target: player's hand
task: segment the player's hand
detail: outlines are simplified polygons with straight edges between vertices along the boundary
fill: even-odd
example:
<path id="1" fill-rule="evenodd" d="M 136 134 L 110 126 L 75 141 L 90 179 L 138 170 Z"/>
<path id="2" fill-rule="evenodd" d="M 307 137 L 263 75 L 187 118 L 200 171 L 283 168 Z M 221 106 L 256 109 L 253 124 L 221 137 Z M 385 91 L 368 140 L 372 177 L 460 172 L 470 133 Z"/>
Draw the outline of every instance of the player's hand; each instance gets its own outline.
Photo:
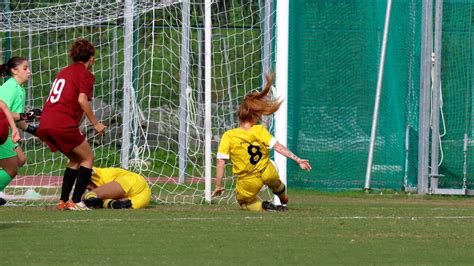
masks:
<path id="1" fill-rule="evenodd" d="M 105 133 L 106 126 L 103 124 L 99 122 L 93 126 L 95 127 L 94 128 L 97 132 L 98 133 L 102 135 Z"/>
<path id="2" fill-rule="evenodd" d="M 40 118 L 42 114 L 42 110 L 38 108 L 35 108 L 29 111 L 24 113 L 20 113 L 19 116 L 20 116 L 20 120 L 32 120 L 36 118 Z"/>
<path id="3" fill-rule="evenodd" d="M 27 128 L 23 130 L 26 132 L 30 133 L 32 135 L 36 136 L 36 132 L 38 128 L 37 126 L 30 124 L 28 124 Z"/>
<path id="4" fill-rule="evenodd" d="M 216 187 L 212 194 L 212 198 L 213 197 L 221 196 L 223 192 L 225 189 L 223 187 L 219 186 L 217 187 Z"/>
<path id="5" fill-rule="evenodd" d="M 303 159 L 299 159 L 297 163 L 298 163 L 301 169 L 309 171 L 312 169 L 311 165 L 309 164 L 309 160 Z"/>
<path id="6" fill-rule="evenodd" d="M 13 143 L 16 143 L 21 139 L 18 129 L 12 129 L 12 133 L 11 136 Z"/>

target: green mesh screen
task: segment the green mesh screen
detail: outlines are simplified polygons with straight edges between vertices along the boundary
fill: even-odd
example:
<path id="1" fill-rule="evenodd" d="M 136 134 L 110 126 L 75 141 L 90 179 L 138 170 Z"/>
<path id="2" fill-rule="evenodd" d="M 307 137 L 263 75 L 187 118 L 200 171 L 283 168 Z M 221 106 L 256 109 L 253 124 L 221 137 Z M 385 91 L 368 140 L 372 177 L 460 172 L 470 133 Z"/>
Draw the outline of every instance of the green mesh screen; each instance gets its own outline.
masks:
<path id="1" fill-rule="evenodd" d="M 386 1 L 294 0 L 290 4 L 289 100 L 288 147 L 301 157 L 309 159 L 313 167 L 313 172 L 306 172 L 290 161 L 288 167 L 288 182 L 291 187 L 331 190 L 363 189 L 370 139 L 370 135 L 386 7 Z M 405 185 L 416 186 L 417 170 L 419 69 L 421 36 L 421 1 L 393 1 L 384 79 L 380 107 L 379 123 L 374 156 L 371 187 L 399 189 Z M 406 153 L 406 142 L 410 148 Z"/>
<path id="2" fill-rule="evenodd" d="M 441 161 L 439 171 L 443 175 L 439 179 L 439 188 L 462 188 L 465 184 L 468 189 L 474 189 L 474 175 L 473 171 L 474 165 L 473 122 L 473 102 L 472 91 L 474 87 L 473 71 L 474 57 L 474 48 L 472 40 L 474 27 L 474 1 L 444 1 L 443 10 L 442 55 L 442 74 L 441 78 L 442 86 L 442 116 L 444 120 L 440 121 L 441 140 L 440 151 L 440 157 Z M 468 151 L 465 158 L 463 147 L 464 134 L 467 134 L 469 140 Z M 463 170 L 464 162 L 467 167 L 466 176 Z"/>

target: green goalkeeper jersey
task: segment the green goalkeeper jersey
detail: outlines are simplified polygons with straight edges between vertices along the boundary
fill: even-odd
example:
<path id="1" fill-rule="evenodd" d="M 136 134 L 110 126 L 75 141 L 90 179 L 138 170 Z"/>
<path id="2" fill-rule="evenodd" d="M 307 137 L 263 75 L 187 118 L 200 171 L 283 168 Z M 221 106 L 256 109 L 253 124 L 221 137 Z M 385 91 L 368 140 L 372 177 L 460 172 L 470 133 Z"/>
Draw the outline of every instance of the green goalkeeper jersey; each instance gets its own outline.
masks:
<path id="1" fill-rule="evenodd" d="M 10 110 L 10 111 L 14 113 L 18 113 L 23 112 L 24 108 L 25 100 L 25 89 L 13 78 L 9 78 L 0 88 L 0 99 L 3 100 Z M 4 144 L 0 145 L 0 159 L 8 158 L 16 156 L 15 148 L 19 145 L 12 142 L 11 137 L 11 131 L 9 135 Z"/>
<path id="2" fill-rule="evenodd" d="M 25 95 L 26 93 L 24 88 L 20 85 L 17 82 L 14 78 L 9 78 L 0 88 L 0 99 L 4 101 L 12 113 L 19 113 L 23 112 L 24 108 L 25 100 Z"/>

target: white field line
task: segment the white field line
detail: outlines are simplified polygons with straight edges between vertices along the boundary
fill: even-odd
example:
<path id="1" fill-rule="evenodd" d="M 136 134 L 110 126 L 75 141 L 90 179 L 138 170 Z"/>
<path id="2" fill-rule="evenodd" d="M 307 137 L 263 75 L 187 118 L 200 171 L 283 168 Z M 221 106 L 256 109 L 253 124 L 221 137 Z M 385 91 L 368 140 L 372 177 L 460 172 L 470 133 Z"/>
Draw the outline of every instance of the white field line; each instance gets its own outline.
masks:
<path id="1" fill-rule="evenodd" d="M 425 211 L 427 210 L 446 211 L 466 211 L 466 210 L 470 211 L 474 211 L 474 208 L 470 207 L 463 208 L 461 207 L 444 208 L 442 207 L 426 207 L 428 208 L 423 208 L 421 209 Z M 420 208 L 414 207 L 370 207 L 367 209 L 374 210 L 420 210 Z"/>
<path id="2" fill-rule="evenodd" d="M 117 218 L 91 219 L 64 219 L 47 221 L 23 220 L 0 221 L 0 224 L 33 224 L 37 223 L 41 224 L 50 223 L 48 224 L 63 223 L 95 223 L 102 222 L 106 223 L 115 222 L 126 222 L 171 221 L 201 221 L 224 220 L 235 220 L 239 217 L 181 217 L 163 218 L 141 219 L 125 218 L 127 219 Z M 301 219 L 328 220 L 474 220 L 474 216 L 397 216 L 349 216 L 327 217 L 318 216 L 314 217 L 297 217 Z M 241 218 L 248 220 L 255 220 L 267 218 L 270 219 L 293 219 L 296 217 L 277 217 L 273 216 L 269 217 L 258 216 L 254 217 L 250 217 L 246 216 Z"/>

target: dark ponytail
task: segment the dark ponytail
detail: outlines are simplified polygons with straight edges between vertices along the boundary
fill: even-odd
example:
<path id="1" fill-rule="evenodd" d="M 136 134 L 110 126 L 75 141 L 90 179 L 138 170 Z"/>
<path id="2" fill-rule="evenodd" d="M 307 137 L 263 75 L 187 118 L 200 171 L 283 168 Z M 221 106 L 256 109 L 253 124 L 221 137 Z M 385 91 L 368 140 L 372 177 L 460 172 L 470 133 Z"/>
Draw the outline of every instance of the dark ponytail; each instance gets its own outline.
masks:
<path id="1" fill-rule="evenodd" d="M 21 57 L 16 56 L 11 58 L 7 61 L 7 63 L 0 65 L 0 76 L 2 77 L 11 76 L 11 69 L 13 69 L 28 59 Z"/>
<path id="2" fill-rule="evenodd" d="M 10 71 L 7 64 L 1 64 L 0 67 L 0 76 L 3 77 L 8 76 L 10 75 Z"/>

